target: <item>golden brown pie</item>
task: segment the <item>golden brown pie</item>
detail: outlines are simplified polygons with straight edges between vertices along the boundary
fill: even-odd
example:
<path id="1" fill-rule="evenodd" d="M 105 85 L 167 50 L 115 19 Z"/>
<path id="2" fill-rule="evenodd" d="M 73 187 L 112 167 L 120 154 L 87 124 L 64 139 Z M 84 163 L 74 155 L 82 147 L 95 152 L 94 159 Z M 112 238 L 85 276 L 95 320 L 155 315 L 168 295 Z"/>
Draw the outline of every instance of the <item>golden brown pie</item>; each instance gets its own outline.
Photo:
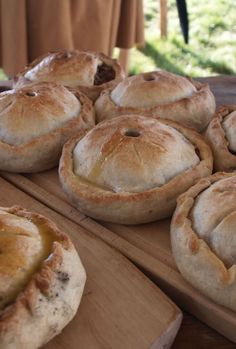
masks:
<path id="1" fill-rule="evenodd" d="M 85 96 L 79 92 L 75 95 L 63 86 L 55 83 L 44 82 L 27 86 L 20 89 L 7 91 L 0 94 L 0 169 L 13 172 L 34 172 L 46 170 L 56 165 L 61 154 L 62 147 L 66 140 L 74 134 L 94 127 L 94 113 L 92 102 Z"/>
<path id="2" fill-rule="evenodd" d="M 208 127 L 206 131 L 206 137 L 210 144 L 212 148 L 214 157 L 214 168 L 218 171 L 222 170 L 224 171 L 231 172 L 236 170 L 236 105 L 232 105 L 230 106 L 224 106 L 219 109 L 214 116 Z"/>
<path id="3" fill-rule="evenodd" d="M 171 241 L 173 254 L 178 267 L 183 276 L 196 288 L 216 302 L 229 308 L 236 311 L 236 236 L 235 232 L 236 222 L 236 174 L 216 173 L 215 175 L 202 179 L 179 198 L 176 210 L 173 216 L 171 226 Z"/>
<path id="4" fill-rule="evenodd" d="M 61 331 L 74 316 L 78 308 L 81 299 L 86 278 L 86 274 L 77 252 L 67 235 L 58 230 L 55 224 L 43 216 L 15 206 L 10 208 L 0 208 L 0 293 L 0 349 L 7 349 L 35 349 L 42 346 Z"/>
<path id="5" fill-rule="evenodd" d="M 212 155 L 210 149 L 201 136 L 194 131 L 172 121 L 150 118 L 134 115 L 127 115 L 104 121 L 87 133 L 81 140 L 75 137 L 68 141 L 64 146 L 59 169 L 60 179 L 63 187 L 76 207 L 86 214 L 95 218 L 118 223 L 135 224 L 152 221 L 170 216 L 174 209 L 178 195 L 195 183 L 200 178 L 211 174 L 212 168 Z"/>
<path id="6" fill-rule="evenodd" d="M 121 67 L 117 61 L 103 54 L 90 51 L 83 51 L 73 50 L 75 51 L 51 52 L 39 57 L 30 64 L 21 72 L 15 77 L 15 88 L 29 83 L 43 81 L 53 81 L 64 85 L 65 86 L 78 89 L 85 94 L 92 100 L 96 100 L 102 90 L 111 87 L 113 87 L 124 78 L 124 73 Z"/>
<path id="7" fill-rule="evenodd" d="M 97 122 L 124 114 L 140 114 L 144 116 L 149 116 L 173 120 L 200 131 L 205 129 L 212 117 L 215 111 L 215 99 L 208 85 L 180 76 L 164 71 L 155 71 L 153 72 L 145 73 L 126 78 L 118 84 L 115 88 L 111 88 L 103 92 L 95 103 L 96 118 Z"/>

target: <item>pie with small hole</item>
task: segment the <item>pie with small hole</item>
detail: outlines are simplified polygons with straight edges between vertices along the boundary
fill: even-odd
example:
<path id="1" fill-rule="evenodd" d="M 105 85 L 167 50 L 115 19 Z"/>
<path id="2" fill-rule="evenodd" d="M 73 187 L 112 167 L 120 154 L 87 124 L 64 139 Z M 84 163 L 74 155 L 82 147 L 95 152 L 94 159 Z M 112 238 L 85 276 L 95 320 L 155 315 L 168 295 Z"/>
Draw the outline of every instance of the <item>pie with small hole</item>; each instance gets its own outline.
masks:
<path id="1" fill-rule="evenodd" d="M 197 289 L 217 303 L 236 311 L 236 236 L 235 232 L 236 222 L 236 174 L 219 172 L 209 177 L 202 179 L 185 193 L 179 197 L 177 207 L 173 216 L 171 224 L 171 238 L 172 250 L 177 266 L 184 277 Z"/>
<path id="2" fill-rule="evenodd" d="M 84 95 L 80 92 L 74 94 L 63 86 L 55 83 L 44 82 L 42 83 L 36 83 L 19 89 L 11 90 L 0 93 L 0 170 L 12 172 L 36 172 L 45 170 L 53 167 L 57 165 L 61 154 L 63 144 L 72 136 L 76 133 L 80 132 L 82 133 L 94 126 L 94 113 L 92 102 Z"/>
<path id="3" fill-rule="evenodd" d="M 18 87 L 29 83 L 43 81 L 54 81 L 68 87 L 78 89 L 94 101 L 100 95 L 101 91 L 109 87 L 113 87 L 124 78 L 124 73 L 121 67 L 117 61 L 103 54 L 90 51 L 81 51 L 75 50 L 73 51 L 51 52 L 39 57 L 30 64 L 21 72 L 15 77 L 14 87 Z"/>
<path id="4" fill-rule="evenodd" d="M 60 332 L 76 314 L 82 295 L 86 278 L 86 274 L 77 252 L 69 237 L 60 231 L 53 222 L 41 215 L 27 211 L 21 207 L 16 206 L 9 208 L 0 208 L 0 349 L 37 349 L 46 343 Z"/>
<path id="5" fill-rule="evenodd" d="M 236 170 L 236 105 L 221 106 L 214 116 L 208 127 L 206 131 L 206 137 L 212 147 L 214 159 L 214 169 L 217 171 L 221 171 L 232 172 Z"/>
<path id="6" fill-rule="evenodd" d="M 173 120 L 198 131 L 203 131 L 206 127 L 211 119 L 215 111 L 215 99 L 208 85 L 171 73 L 164 71 L 155 71 L 128 77 L 120 82 L 115 88 L 111 88 L 103 91 L 95 104 L 96 118 L 98 122 L 124 114 L 139 114 L 144 116 L 148 116 Z"/>
<path id="7" fill-rule="evenodd" d="M 71 200 L 80 211 L 96 219 L 119 223 L 130 224 L 145 223 L 170 216 L 174 210 L 177 196 L 189 188 L 200 178 L 211 174 L 212 168 L 212 155 L 209 147 L 198 133 L 172 121 L 151 118 L 135 115 L 127 115 L 104 121 L 88 132 L 82 139 L 75 136 L 64 145 L 59 167 L 59 174 L 62 185 Z"/>

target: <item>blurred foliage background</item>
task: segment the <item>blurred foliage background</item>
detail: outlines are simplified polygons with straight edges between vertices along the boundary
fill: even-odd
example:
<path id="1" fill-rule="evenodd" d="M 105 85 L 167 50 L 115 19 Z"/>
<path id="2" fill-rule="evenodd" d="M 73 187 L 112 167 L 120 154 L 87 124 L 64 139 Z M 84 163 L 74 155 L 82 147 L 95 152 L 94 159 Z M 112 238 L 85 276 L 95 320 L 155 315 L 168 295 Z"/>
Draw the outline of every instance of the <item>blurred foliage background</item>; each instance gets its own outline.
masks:
<path id="1" fill-rule="evenodd" d="M 189 75 L 194 77 L 199 76 L 206 76 L 222 74 L 227 74 L 231 75 L 236 74 L 236 0 L 186 0 L 188 9 L 189 19 L 189 45 L 185 44 L 181 32 L 176 4 L 176 0 L 168 0 L 168 35 L 167 39 L 160 39 L 159 22 L 159 0 L 143 0 L 145 16 L 145 31 L 146 45 L 144 48 L 132 49 L 130 59 L 130 74 L 135 74 L 160 68 L 176 73 Z"/>
<path id="2" fill-rule="evenodd" d="M 143 0 L 145 17 L 145 31 L 146 45 L 142 48 L 135 48 L 131 49 L 129 70 L 130 75 L 157 69 L 164 69 L 182 75 L 189 75 L 194 77 L 224 74 L 232 75 L 236 74 L 236 0 L 186 0 L 189 17 L 189 44 L 185 44 L 183 38 L 180 27 L 176 4 L 176 0 L 168 0 L 168 37 L 165 39 L 160 39 L 159 0 Z M 1 68 L 0 71 L 0 81 L 7 78 Z M 118 50 L 115 50 L 115 56 L 118 56 Z"/>

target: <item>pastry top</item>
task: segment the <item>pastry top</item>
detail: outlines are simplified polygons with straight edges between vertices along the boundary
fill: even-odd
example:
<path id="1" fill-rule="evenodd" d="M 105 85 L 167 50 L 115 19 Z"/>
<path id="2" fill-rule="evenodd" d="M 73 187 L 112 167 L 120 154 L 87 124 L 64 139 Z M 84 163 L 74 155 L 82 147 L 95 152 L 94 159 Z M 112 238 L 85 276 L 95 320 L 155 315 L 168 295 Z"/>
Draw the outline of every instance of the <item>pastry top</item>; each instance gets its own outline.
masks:
<path id="1" fill-rule="evenodd" d="M 148 108 L 156 106 L 175 102 L 181 99 L 190 97 L 197 91 L 195 87 L 191 82 L 191 81 L 183 77 L 164 71 L 154 71 L 129 77 L 120 82 L 111 93 L 111 98 L 118 106 L 125 107 Z"/>
<path id="2" fill-rule="evenodd" d="M 26 286 L 33 274 L 37 271 L 43 260 L 47 258 L 52 251 L 52 247 L 53 241 L 60 240 L 54 235 L 50 234 L 50 230 L 43 229 L 43 225 L 26 218 L 13 213 L 4 208 L 0 208 L 0 244 L 1 248 L 0 259 L 0 310 L 9 303 L 13 301 L 20 292 Z"/>
<path id="3" fill-rule="evenodd" d="M 85 271 L 75 248 L 68 236 L 60 231 L 54 223 L 42 215 L 28 211 L 18 206 L 7 208 L 0 207 L 0 345 L 1 349 L 18 348 L 33 349 L 39 348 L 60 332 L 74 316 L 78 308 L 86 279 Z"/>
<path id="4" fill-rule="evenodd" d="M 78 87 L 76 86 L 90 87 L 96 85 L 101 85 L 114 79 L 123 74 L 119 65 L 116 61 L 103 54 L 90 51 L 83 51 L 73 50 L 75 51 L 52 52 L 44 55 L 38 58 L 17 75 L 16 80 L 16 85 L 18 85 L 18 80 L 23 77 L 27 82 L 42 81 L 51 81 L 58 82 L 69 87 Z M 21 84 L 20 79 L 19 84 Z"/>
<path id="5" fill-rule="evenodd" d="M 210 148 L 204 140 L 202 136 L 193 130 L 169 120 L 149 118 L 144 116 L 131 114 L 113 118 L 100 123 L 87 133 L 83 138 L 79 135 L 72 138 L 65 143 L 59 165 L 59 175 L 62 186 L 73 203 L 80 211 L 94 218 L 111 222 L 123 224 L 139 224 L 169 217 L 172 213 L 176 204 L 176 198 L 199 179 L 210 174 L 212 170 L 212 156 Z"/>
<path id="6" fill-rule="evenodd" d="M 49 221 L 42 216 L 27 211 L 17 206 L 10 208 L 6 208 L 0 207 L 0 247 L 1 251 L 0 256 L 0 309 L 2 309 L 15 300 L 20 292 L 24 290 L 32 278 L 32 276 L 38 272 L 43 265 L 43 261 L 46 261 L 49 256 L 53 257 L 53 253 L 55 248 L 55 241 L 66 249 L 70 249 L 72 245 L 68 237 L 59 232 Z"/>
<path id="7" fill-rule="evenodd" d="M 228 142 L 228 147 L 231 151 L 236 152 L 236 114 L 236 110 L 235 110 L 231 112 L 223 119 L 222 124 L 222 126 L 224 130 L 226 138 Z"/>
<path id="8" fill-rule="evenodd" d="M 181 273 L 192 285 L 214 301 L 231 309 L 236 311 L 236 238 L 235 232 L 236 220 L 236 173 L 231 173 L 218 172 L 213 175 L 200 180 L 183 194 L 178 197 L 176 210 L 173 215 L 171 223 L 171 239 L 172 251 L 177 265 Z"/>
<path id="9" fill-rule="evenodd" d="M 136 114 L 149 117 L 166 119 L 181 123 L 185 126 L 193 128 L 199 132 L 203 131 L 209 123 L 215 111 L 215 99 L 207 84 L 203 84 L 197 81 L 171 73 L 164 71 L 154 71 L 125 78 L 114 87 L 102 91 L 99 97 L 96 101 L 95 106 L 96 118 L 98 122 L 116 117 L 121 115 Z"/>
<path id="10" fill-rule="evenodd" d="M 235 232 L 236 220 L 236 176 L 230 176 L 232 177 L 222 179 L 214 183 L 204 191 L 200 193 L 196 199 L 191 212 L 192 226 L 199 237 L 205 240 L 217 256 L 224 262 L 227 267 L 229 267 L 236 263 L 236 236 Z"/>
<path id="11" fill-rule="evenodd" d="M 27 143 L 38 137 L 62 127 L 65 123 L 74 118 L 78 117 L 81 109 L 81 104 L 78 98 L 71 92 L 63 86 L 54 83 L 42 82 L 44 83 L 33 84 L 23 87 L 23 88 L 6 91 L 0 94 L 0 141 L 13 145 L 19 145 Z"/>
<path id="12" fill-rule="evenodd" d="M 80 141 L 76 145 L 73 152 L 74 164 L 74 173 L 93 184 L 115 192 L 140 192 L 155 188 L 163 185 L 182 172 L 197 165 L 200 161 L 196 153 L 193 145 L 176 129 L 157 120 L 134 115 L 122 116 L 102 123 L 98 125 L 93 129 Z"/>
<path id="13" fill-rule="evenodd" d="M 236 168 L 236 136 L 235 138 L 236 130 L 236 105 L 226 105 L 220 107 L 217 111 L 209 124 L 207 129 L 205 135 L 211 146 L 213 151 L 214 159 L 214 167 L 216 171 L 222 171 L 233 172 Z"/>

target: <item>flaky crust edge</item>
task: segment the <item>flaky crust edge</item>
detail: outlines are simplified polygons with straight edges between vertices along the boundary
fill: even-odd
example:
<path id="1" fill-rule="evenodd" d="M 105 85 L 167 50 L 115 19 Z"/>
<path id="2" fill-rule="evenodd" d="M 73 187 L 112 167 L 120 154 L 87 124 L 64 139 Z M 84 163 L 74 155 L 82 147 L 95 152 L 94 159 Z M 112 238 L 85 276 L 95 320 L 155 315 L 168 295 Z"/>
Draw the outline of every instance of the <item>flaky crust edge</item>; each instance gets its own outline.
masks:
<path id="1" fill-rule="evenodd" d="M 202 179 L 185 193 L 180 196 L 177 201 L 177 206 L 171 221 L 171 243 L 173 255 L 178 268 L 185 279 L 194 287 L 217 303 L 236 311 L 236 264 L 227 269 L 223 263 L 210 248 L 206 242 L 197 235 L 192 226 L 189 214 L 194 204 L 194 200 L 200 193 L 211 185 L 219 180 L 236 175 L 232 174 L 219 172 L 209 177 Z"/>
<path id="2" fill-rule="evenodd" d="M 42 171 L 52 168 L 58 164 L 64 143 L 77 132 L 83 133 L 95 126 L 95 119 L 94 110 L 91 101 L 84 95 L 78 91 L 74 93 L 81 103 L 81 109 L 79 115 L 66 123 L 61 127 L 51 132 L 36 138 L 30 142 L 17 146 L 8 144 L 0 141 L 0 169 L 4 171 L 30 173 Z"/>
<path id="3" fill-rule="evenodd" d="M 96 56 L 102 61 L 113 68 L 115 72 L 115 79 L 100 85 L 96 85 L 88 87 L 84 86 L 78 86 L 76 91 L 80 91 L 86 95 L 90 99 L 94 102 L 98 98 L 102 91 L 109 88 L 113 88 L 125 77 L 125 73 L 121 66 L 116 59 L 111 58 L 102 53 L 98 53 L 90 50 L 82 51 L 87 52 L 92 54 Z M 56 52 L 49 52 L 37 58 L 32 62 L 28 64 L 25 68 L 14 77 L 13 86 L 15 88 L 19 88 L 28 84 L 32 82 L 24 77 L 25 74 L 35 66 L 42 60 L 50 54 Z"/>
<path id="4" fill-rule="evenodd" d="M 229 144 L 226 137 L 225 132 L 221 124 L 226 116 L 232 112 L 236 110 L 236 105 L 226 105 L 220 107 L 215 114 L 208 127 L 205 133 L 205 137 L 210 144 L 212 148 L 214 159 L 214 169 L 217 171 L 222 171 L 231 172 L 236 170 L 236 155 L 230 152 L 228 145 Z"/>
<path id="5" fill-rule="evenodd" d="M 62 154 L 59 165 L 59 176 L 63 189 L 77 209 L 89 216 L 101 220 L 124 224 L 139 224 L 153 221 L 169 217 L 172 213 L 175 207 L 177 197 L 198 181 L 201 178 L 212 174 L 212 164 L 213 162 L 211 150 L 202 137 L 195 131 L 172 121 L 159 119 L 159 121 L 176 129 L 192 142 L 199 149 L 201 161 L 198 165 L 185 171 L 171 180 L 166 184 L 161 187 L 138 193 L 116 193 L 104 190 L 100 188 L 80 180 L 80 178 L 73 173 L 73 150 L 78 141 L 78 137 L 73 137 L 64 145 Z"/>
<path id="6" fill-rule="evenodd" d="M 198 82 L 190 78 L 188 78 L 198 91 L 190 97 L 184 98 L 178 101 L 149 108 L 141 108 L 121 107 L 117 105 L 112 101 L 111 96 L 112 88 L 103 91 L 95 103 L 96 123 L 100 122 L 106 119 L 110 119 L 125 114 L 136 114 L 158 118 L 168 119 L 182 124 L 188 127 L 194 128 L 197 132 L 202 132 L 206 127 L 210 121 L 215 111 L 216 105 L 214 96 L 210 90 L 209 85 Z"/>
<path id="7" fill-rule="evenodd" d="M 52 251 L 49 257 L 43 261 L 41 267 L 33 276 L 28 284 L 12 304 L 0 311 L 0 345 L 1 349 L 19 348 L 30 349 L 34 349 L 40 347 L 61 332 L 61 331 L 75 315 L 80 303 L 86 279 L 86 273 L 74 246 L 68 236 L 59 231 L 55 224 L 50 220 L 39 214 L 30 212 L 18 206 L 14 206 L 10 208 L 2 208 L 8 212 L 29 219 L 44 225 L 48 229 L 56 236 L 58 241 L 54 241 Z"/>

